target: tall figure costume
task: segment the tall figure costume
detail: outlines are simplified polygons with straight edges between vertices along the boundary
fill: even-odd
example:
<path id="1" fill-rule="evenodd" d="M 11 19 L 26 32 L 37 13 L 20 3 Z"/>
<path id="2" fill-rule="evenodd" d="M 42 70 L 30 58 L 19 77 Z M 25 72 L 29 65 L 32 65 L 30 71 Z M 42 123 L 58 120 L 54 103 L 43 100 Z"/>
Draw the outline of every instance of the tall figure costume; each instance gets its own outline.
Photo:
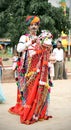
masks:
<path id="1" fill-rule="evenodd" d="M 22 56 L 18 67 L 18 82 L 17 80 L 18 87 L 17 100 L 17 104 L 9 109 L 9 112 L 20 115 L 20 119 L 21 123 L 27 124 L 31 124 L 39 120 L 44 119 L 48 119 L 52 117 L 48 115 L 48 103 L 50 91 L 50 86 L 48 82 L 48 62 L 50 54 L 50 49 L 51 41 L 48 37 L 44 39 L 43 40 L 44 35 L 36 36 L 36 34 L 35 32 L 37 31 L 40 21 L 39 17 L 35 16 L 28 16 L 26 20 L 26 22 L 31 33 L 24 35 L 21 36 L 18 44 L 17 49 L 18 52 L 22 52 Z M 48 35 L 49 34 L 45 35 L 48 36 Z"/>

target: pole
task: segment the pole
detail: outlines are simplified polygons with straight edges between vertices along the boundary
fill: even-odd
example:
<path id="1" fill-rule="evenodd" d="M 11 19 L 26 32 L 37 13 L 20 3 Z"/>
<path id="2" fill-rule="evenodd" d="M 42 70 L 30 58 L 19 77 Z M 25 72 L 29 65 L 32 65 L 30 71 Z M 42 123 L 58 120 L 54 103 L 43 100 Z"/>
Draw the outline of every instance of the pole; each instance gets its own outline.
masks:
<path id="1" fill-rule="evenodd" d="M 69 31 L 68 42 L 68 61 L 70 61 L 70 29 Z"/>
<path id="2" fill-rule="evenodd" d="M 69 31 L 69 32 L 68 45 L 68 61 L 70 61 L 70 48 L 71 36 L 71 27 Z M 68 2 L 70 2 L 69 11 L 69 20 L 71 24 L 71 0 Z"/>

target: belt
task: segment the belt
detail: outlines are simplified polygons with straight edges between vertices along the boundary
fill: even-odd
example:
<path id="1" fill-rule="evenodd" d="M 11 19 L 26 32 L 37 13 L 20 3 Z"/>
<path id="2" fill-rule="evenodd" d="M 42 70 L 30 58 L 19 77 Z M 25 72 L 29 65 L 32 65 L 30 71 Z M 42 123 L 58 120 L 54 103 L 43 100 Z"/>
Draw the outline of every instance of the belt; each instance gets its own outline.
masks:
<path id="1" fill-rule="evenodd" d="M 63 62 L 61 61 L 56 61 L 59 62 Z"/>

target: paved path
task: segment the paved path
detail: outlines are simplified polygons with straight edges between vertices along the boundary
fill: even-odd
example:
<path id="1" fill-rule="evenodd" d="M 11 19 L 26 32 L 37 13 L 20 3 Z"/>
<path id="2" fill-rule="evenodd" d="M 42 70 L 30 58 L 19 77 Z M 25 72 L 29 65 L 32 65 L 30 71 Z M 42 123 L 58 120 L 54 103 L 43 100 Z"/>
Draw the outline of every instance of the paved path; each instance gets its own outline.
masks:
<path id="1" fill-rule="evenodd" d="M 13 106 L 14 104 L 15 106 L 16 100 L 16 93 L 17 87 L 15 83 L 5 83 L 1 84 L 3 85 L 3 90 L 6 97 L 6 101 L 5 104 L 0 104 L 0 130 L 71 130 L 71 79 L 67 79 L 69 80 L 55 80 L 54 82 L 54 86 L 51 91 L 50 102 L 49 108 L 49 112 L 53 117 L 53 118 L 47 121 L 41 121 L 31 125 L 25 125 L 20 123 L 20 121 L 19 116 L 15 115 L 13 115 L 9 113 L 8 112 L 9 107 Z"/>

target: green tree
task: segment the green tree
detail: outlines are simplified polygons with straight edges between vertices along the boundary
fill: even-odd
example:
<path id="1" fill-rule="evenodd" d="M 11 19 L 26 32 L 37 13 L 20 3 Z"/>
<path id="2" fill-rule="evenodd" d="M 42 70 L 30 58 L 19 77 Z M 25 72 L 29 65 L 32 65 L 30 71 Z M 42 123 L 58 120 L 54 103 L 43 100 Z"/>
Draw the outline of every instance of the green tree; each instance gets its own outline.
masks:
<path id="1" fill-rule="evenodd" d="M 53 6 L 49 3 L 48 4 L 48 0 L 29 0 L 31 1 L 27 0 L 1 0 L 0 3 L 0 37 L 5 37 L 10 38 L 12 42 L 12 46 L 13 46 L 18 43 L 19 38 L 21 35 L 26 33 L 27 31 L 26 22 L 25 24 L 25 19 L 27 15 L 38 15 L 40 17 L 41 21 L 40 25 L 39 32 L 43 29 L 46 29 L 51 31 L 54 37 L 55 38 L 56 38 L 60 35 L 62 30 L 66 33 L 68 33 L 68 31 L 71 26 L 69 22 L 69 10 L 67 7 L 67 14 L 68 15 L 64 16 L 64 13 L 61 7 L 59 8 L 57 8 Z"/>

